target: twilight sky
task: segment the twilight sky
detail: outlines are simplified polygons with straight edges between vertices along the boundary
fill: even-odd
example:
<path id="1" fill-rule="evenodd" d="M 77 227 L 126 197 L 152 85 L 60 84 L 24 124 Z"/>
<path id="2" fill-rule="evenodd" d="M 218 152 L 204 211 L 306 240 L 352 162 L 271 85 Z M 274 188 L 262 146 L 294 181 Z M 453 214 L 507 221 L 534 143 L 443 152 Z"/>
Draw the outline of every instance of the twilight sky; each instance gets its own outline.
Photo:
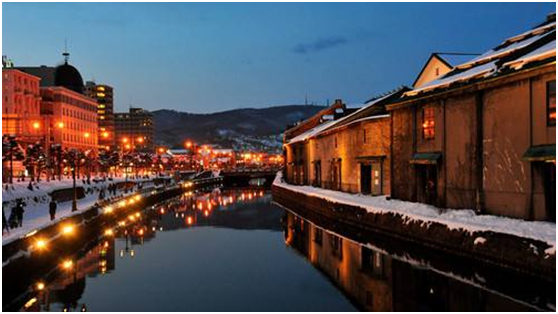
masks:
<path id="1" fill-rule="evenodd" d="M 118 111 L 126 110 L 131 105 L 150 109 L 167 108 L 200 113 L 219 111 L 243 107 L 262 107 L 285 104 L 302 104 L 306 94 L 309 101 L 323 104 L 329 99 L 341 98 L 347 103 L 359 103 L 403 84 L 410 85 L 431 53 L 435 51 L 480 53 L 491 48 L 507 37 L 520 33 L 543 21 L 548 13 L 555 12 L 555 3 L 470 3 L 466 4 L 420 3 L 262 3 L 164 3 L 2 3 L 2 54 L 10 57 L 17 66 L 55 65 L 61 62 L 66 37 L 71 63 L 79 69 L 84 79 L 115 86 L 115 104 Z"/>

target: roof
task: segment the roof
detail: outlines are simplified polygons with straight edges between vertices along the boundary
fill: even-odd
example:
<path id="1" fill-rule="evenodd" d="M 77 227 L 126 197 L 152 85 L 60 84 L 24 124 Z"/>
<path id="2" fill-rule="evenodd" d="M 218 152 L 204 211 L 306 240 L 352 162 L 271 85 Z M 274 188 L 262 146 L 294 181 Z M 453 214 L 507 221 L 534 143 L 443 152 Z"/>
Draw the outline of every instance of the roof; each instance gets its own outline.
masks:
<path id="1" fill-rule="evenodd" d="M 481 55 L 461 64 L 455 66 L 453 70 L 439 78 L 419 87 L 405 93 L 402 100 L 412 96 L 419 96 L 425 93 L 435 92 L 437 90 L 450 88 L 476 82 L 480 80 L 489 79 L 500 75 L 507 74 L 514 70 L 518 70 L 530 63 L 537 62 L 552 62 L 556 57 L 555 47 L 556 43 L 556 22 L 550 22 L 531 30 L 509 38 L 505 40 L 497 46 Z"/>
<path id="2" fill-rule="evenodd" d="M 310 139 L 323 133 L 324 132 L 346 125 L 350 123 L 363 121 L 368 119 L 379 118 L 384 118 L 390 116 L 386 114 L 385 105 L 387 103 L 392 99 L 396 99 L 405 91 L 409 89 L 404 86 L 368 101 L 366 103 L 362 108 L 350 114 L 335 120 L 329 120 L 287 141 L 286 144 L 292 144 Z"/>
<path id="3" fill-rule="evenodd" d="M 467 62 L 479 55 L 480 54 L 464 53 L 450 53 L 439 52 L 435 53 L 439 58 L 443 60 L 449 65 L 453 68 L 457 65 Z"/>
<path id="4" fill-rule="evenodd" d="M 289 140 L 286 144 L 293 144 L 299 142 L 301 142 L 313 137 L 326 128 L 340 120 L 329 120 L 293 138 Z"/>

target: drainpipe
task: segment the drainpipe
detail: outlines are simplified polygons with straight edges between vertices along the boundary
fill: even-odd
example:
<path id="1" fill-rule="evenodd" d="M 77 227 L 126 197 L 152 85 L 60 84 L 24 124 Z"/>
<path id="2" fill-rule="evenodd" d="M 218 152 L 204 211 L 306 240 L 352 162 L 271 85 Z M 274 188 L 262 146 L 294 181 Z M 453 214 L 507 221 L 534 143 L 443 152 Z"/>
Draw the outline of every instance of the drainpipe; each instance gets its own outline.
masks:
<path id="1" fill-rule="evenodd" d="M 447 173 L 447 153 L 446 149 L 447 145 L 447 138 L 446 117 L 446 99 L 441 99 L 443 114 L 443 146 L 442 150 L 443 154 L 442 156 L 443 170 L 443 176 L 444 180 L 443 189 L 443 208 L 447 208 Z"/>
<path id="2" fill-rule="evenodd" d="M 476 169 L 475 173 L 476 183 L 476 194 L 475 209 L 477 214 L 482 214 L 484 211 L 484 184 L 483 180 L 484 162 L 484 152 L 483 143 L 484 139 L 483 116 L 483 104 L 484 92 L 479 90 L 475 97 L 476 113 L 477 129 L 476 148 L 475 150 L 476 154 L 475 159 Z"/>
<path id="3" fill-rule="evenodd" d="M 412 108 L 412 155 L 416 154 L 417 148 L 417 108 L 415 104 Z M 418 180 L 417 175 L 415 170 L 415 166 L 410 166 L 410 171 L 413 175 L 413 189 L 411 192 L 411 199 L 415 201 L 418 201 L 417 188 L 418 190 Z"/>
<path id="4" fill-rule="evenodd" d="M 529 173 L 530 177 L 529 188 L 530 188 L 528 197 L 527 220 L 535 220 L 534 205 L 534 171 L 533 162 L 529 162 Z M 533 147 L 533 100 L 532 81 L 532 77 L 529 80 L 529 147 Z"/>

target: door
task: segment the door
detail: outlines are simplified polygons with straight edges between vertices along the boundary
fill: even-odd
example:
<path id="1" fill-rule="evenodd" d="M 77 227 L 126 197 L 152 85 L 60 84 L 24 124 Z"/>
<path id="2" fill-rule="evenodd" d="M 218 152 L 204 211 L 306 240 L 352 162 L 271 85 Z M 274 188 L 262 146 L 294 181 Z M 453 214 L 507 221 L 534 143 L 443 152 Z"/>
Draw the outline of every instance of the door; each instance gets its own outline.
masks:
<path id="1" fill-rule="evenodd" d="M 382 166 L 381 162 L 376 162 L 372 163 L 372 193 L 374 196 L 381 195 L 382 193 Z"/>
<path id="2" fill-rule="evenodd" d="M 313 185 L 317 187 L 320 187 L 321 185 L 321 161 L 316 161 L 314 164 L 314 180 Z"/>
<path id="3" fill-rule="evenodd" d="M 543 177 L 544 175 L 544 187 L 545 199 L 547 218 L 548 221 L 556 222 L 556 181 L 555 172 L 556 168 L 554 163 L 545 163 L 544 166 Z"/>
<path id="4" fill-rule="evenodd" d="M 418 193 L 418 201 L 422 203 L 433 205 L 437 206 L 437 169 L 435 165 L 417 165 L 417 171 L 418 187 L 417 185 Z"/>
<path id="5" fill-rule="evenodd" d="M 361 164 L 360 174 L 361 178 L 360 177 L 361 187 L 361 193 L 365 195 L 367 195 L 372 193 L 372 166 L 368 164 Z"/>

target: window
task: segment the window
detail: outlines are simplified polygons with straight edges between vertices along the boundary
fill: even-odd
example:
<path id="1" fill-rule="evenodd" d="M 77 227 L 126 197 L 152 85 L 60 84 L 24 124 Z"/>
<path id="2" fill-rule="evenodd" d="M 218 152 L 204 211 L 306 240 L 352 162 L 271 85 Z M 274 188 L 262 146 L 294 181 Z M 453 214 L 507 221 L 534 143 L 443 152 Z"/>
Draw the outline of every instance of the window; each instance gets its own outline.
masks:
<path id="1" fill-rule="evenodd" d="M 556 81 L 549 81 L 551 82 L 547 82 L 547 124 L 551 126 L 557 125 L 556 124 Z"/>
<path id="2" fill-rule="evenodd" d="M 426 140 L 433 140 L 435 137 L 435 113 L 434 108 L 423 108 L 422 113 L 422 130 L 423 138 Z"/>
<path id="3" fill-rule="evenodd" d="M 331 244 L 332 254 L 340 259 L 344 258 L 343 257 L 343 245 L 342 238 L 339 237 L 335 235 L 331 235 Z"/>
<path id="4" fill-rule="evenodd" d="M 334 139 L 334 147 L 337 148 L 338 147 L 338 143 L 337 138 L 336 136 Z"/>
<path id="5" fill-rule="evenodd" d="M 366 143 L 366 130 L 364 129 L 362 130 L 363 138 L 363 143 Z"/>
<path id="6" fill-rule="evenodd" d="M 365 247 L 362 247 L 361 252 L 361 270 L 371 275 L 376 278 L 385 278 L 385 271 L 384 267 L 385 261 L 385 255 L 377 251 L 375 251 Z"/>

